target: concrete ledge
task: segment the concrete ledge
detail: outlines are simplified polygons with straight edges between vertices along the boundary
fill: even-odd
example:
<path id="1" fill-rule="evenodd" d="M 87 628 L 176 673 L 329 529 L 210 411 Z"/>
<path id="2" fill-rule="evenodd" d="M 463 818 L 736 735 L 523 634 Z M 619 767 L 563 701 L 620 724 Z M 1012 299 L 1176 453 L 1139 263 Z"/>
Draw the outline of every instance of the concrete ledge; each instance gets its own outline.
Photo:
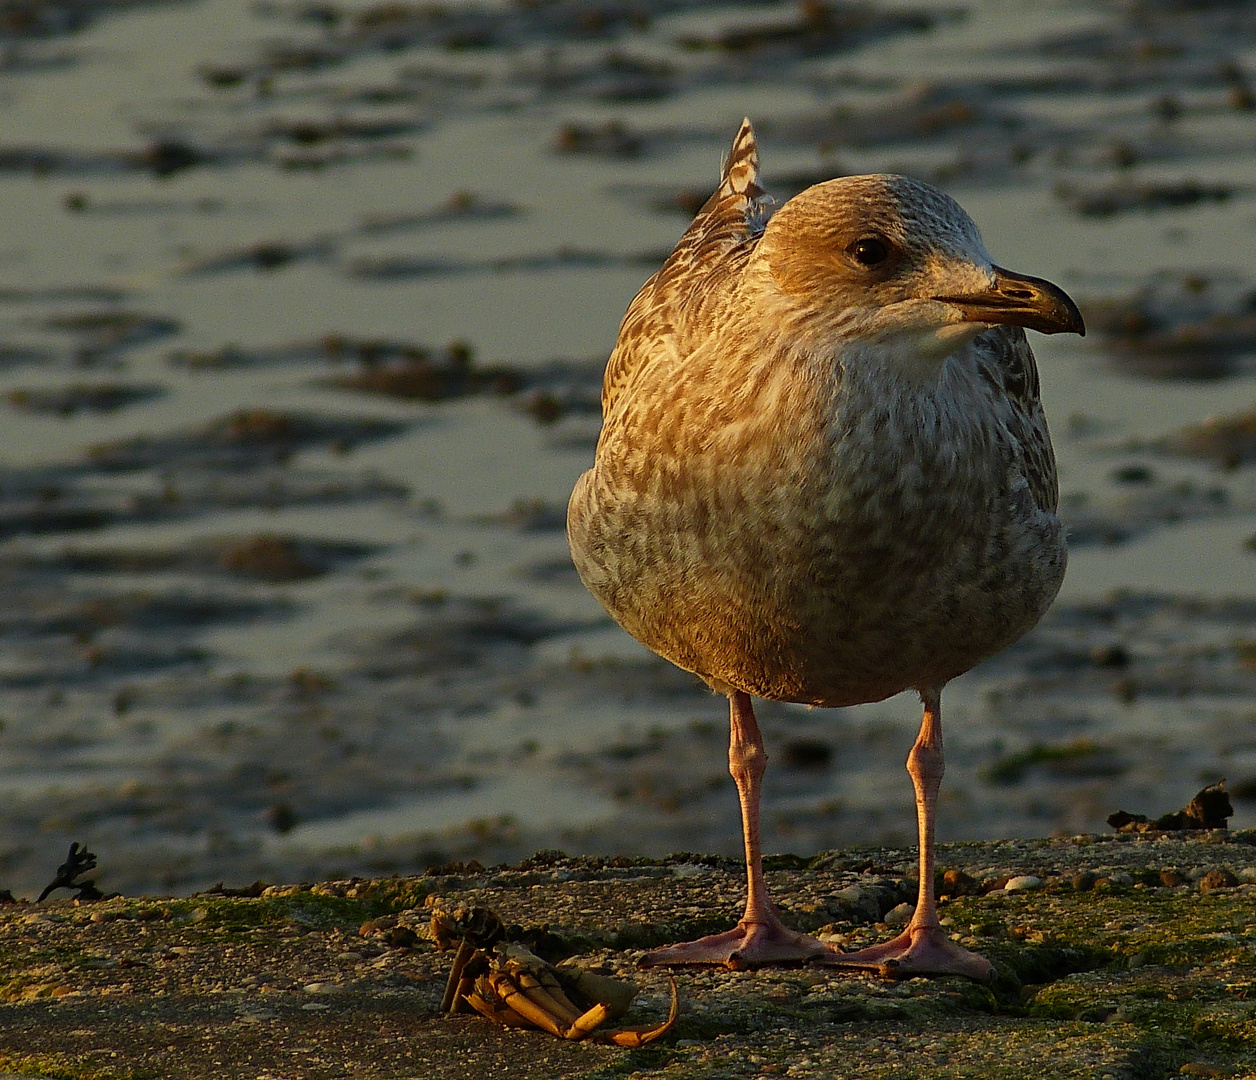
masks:
<path id="1" fill-rule="evenodd" d="M 638 950 L 731 925 L 742 897 L 742 868 L 726 859 L 687 855 L 667 859 L 571 859 L 545 852 L 511 869 L 449 868 L 448 874 L 266 888 L 259 896 L 219 893 L 169 899 L 122 897 L 84 904 L 66 900 L 0 906 L 0 1073 L 56 1077 L 389 1077 L 442 1078 L 795 1077 L 1098 1077 L 1245 1076 L 1256 1074 L 1256 833 L 1213 832 L 947 845 L 941 853 L 953 895 L 941 909 L 953 934 L 994 961 L 1000 976 L 992 988 L 956 979 L 893 982 L 808 969 L 737 973 L 720 970 L 680 973 L 683 1016 L 670 1036 L 638 1051 L 569 1042 L 437 1012 L 449 959 L 424 939 L 429 895 L 490 905 L 543 955 L 583 954 L 643 985 L 629 1022 L 654 1023 L 667 1012 L 667 978 L 632 967 Z M 770 881 L 789 923 L 856 946 L 888 936 L 884 918 L 912 894 L 913 852 L 895 849 L 865 849 L 769 860 Z"/>

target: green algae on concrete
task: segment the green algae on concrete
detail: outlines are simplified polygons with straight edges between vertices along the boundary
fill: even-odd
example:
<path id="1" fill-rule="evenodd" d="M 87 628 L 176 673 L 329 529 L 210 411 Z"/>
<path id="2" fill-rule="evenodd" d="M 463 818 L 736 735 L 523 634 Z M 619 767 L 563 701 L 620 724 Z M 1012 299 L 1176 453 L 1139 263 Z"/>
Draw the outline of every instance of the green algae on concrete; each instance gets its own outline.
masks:
<path id="1" fill-rule="evenodd" d="M 988 890 L 947 900 L 940 911 L 954 937 L 992 958 L 999 976 L 991 987 L 955 979 L 893 981 L 808 968 L 750 973 L 703 969 L 679 973 L 683 1015 L 668 1038 L 639 1050 L 561 1042 L 541 1033 L 501 1029 L 477 1017 L 439 1015 L 447 957 L 424 939 L 429 897 L 486 904 L 543 953 L 580 956 L 642 985 L 628 1023 L 656 1023 L 667 1011 L 666 977 L 634 970 L 636 951 L 685 933 L 728 925 L 738 916 L 742 869 L 730 860 L 684 855 L 665 860 L 569 859 L 550 851 L 513 868 L 453 867 L 422 877 L 285 886 L 167 899 L 121 897 L 97 902 L 18 903 L 0 908 L 0 1070 L 30 1076 L 88 1078 L 422 1077 L 511 1076 L 512 1080 L 759 1077 L 948 1078 L 1250 1076 L 1256 1067 L 1256 835 L 1213 833 L 948 845 L 942 862 Z M 881 917 L 912 890 L 913 852 L 891 848 L 772 860 L 769 875 L 787 920 L 852 947 L 890 935 Z M 994 887 L 1020 875 L 1015 891 Z"/>

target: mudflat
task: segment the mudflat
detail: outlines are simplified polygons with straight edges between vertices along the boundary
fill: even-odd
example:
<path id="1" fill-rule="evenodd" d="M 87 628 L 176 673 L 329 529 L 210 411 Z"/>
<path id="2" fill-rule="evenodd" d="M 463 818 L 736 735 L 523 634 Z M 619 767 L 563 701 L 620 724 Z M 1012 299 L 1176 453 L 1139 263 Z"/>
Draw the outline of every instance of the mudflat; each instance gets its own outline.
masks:
<path id="1" fill-rule="evenodd" d="M 624 308 L 714 186 L 731 131 L 751 115 L 775 199 L 843 173 L 902 171 L 944 187 L 972 214 L 995 258 L 1055 280 L 1081 301 L 1090 335 L 1035 340 L 1070 534 L 1070 567 L 1058 604 L 1032 636 L 948 688 L 944 840 L 1097 832 L 1115 808 L 1154 814 L 1182 805 L 1201 784 L 1228 776 L 1237 827 L 1256 826 L 1256 597 L 1256 419 L 1252 128 L 1256 16 L 1242 4 L 841 4 L 636 0 L 631 4 L 294 4 L 202 3 L 31 3 L 1 28 L 6 93 L 0 111 L 0 795 L 0 888 L 34 897 L 72 840 L 98 851 L 105 891 L 187 894 L 213 885 L 417 874 L 450 861 L 515 862 L 544 847 L 591 855 L 739 851 L 723 709 L 691 679 L 644 654 L 607 619 L 576 579 L 563 539 L 564 505 L 598 435 L 600 374 Z M 850 711 L 765 706 L 767 850 L 807 853 L 911 838 L 915 812 L 902 763 L 916 731 L 918 704 L 902 698 Z"/>

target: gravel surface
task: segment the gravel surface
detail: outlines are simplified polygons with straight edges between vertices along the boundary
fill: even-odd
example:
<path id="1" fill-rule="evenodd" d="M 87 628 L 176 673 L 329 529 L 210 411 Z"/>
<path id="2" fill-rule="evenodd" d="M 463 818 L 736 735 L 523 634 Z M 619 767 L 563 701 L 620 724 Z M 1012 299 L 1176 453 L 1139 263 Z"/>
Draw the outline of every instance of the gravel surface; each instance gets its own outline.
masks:
<path id="1" fill-rule="evenodd" d="M 1256 1068 L 1252 987 L 1256 986 L 1256 833 L 1208 832 L 946 845 L 943 919 L 954 936 L 993 959 L 998 979 L 989 988 L 959 979 L 893 981 L 808 969 L 750 972 L 695 970 L 677 974 L 683 1009 L 677 1026 L 658 1042 L 635 1051 L 502 1028 L 476 1016 L 440 1016 L 439 1004 L 450 959 L 426 938 L 433 903 L 471 902 L 496 909 L 512 936 L 553 961 L 569 956 L 641 984 L 627 1023 L 656 1024 L 667 1014 L 666 976 L 634 971 L 639 950 L 730 924 L 742 899 L 741 867 L 717 856 L 580 860 L 545 851 L 514 867 L 451 866 L 425 876 L 247 888 L 176 898 L 128 897 L 9 904 L 0 909 L 0 1069 L 48 1077 L 407 1077 L 442 1080 L 474 1075 L 548 1078 L 889 1077 L 1092 1077 L 1244 1076 Z M 873 848 L 770 860 L 768 876 L 788 923 L 852 948 L 887 936 L 886 915 L 913 894 L 911 851 Z"/>

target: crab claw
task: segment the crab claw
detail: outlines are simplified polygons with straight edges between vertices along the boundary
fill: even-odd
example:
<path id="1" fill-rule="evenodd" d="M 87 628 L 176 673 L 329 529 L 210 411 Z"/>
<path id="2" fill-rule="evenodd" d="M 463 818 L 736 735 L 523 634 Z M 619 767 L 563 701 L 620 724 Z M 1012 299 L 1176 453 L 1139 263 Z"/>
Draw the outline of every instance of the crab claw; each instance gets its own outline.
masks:
<path id="1" fill-rule="evenodd" d="M 669 977 L 671 992 L 671 1003 L 668 1018 L 663 1024 L 653 1028 L 634 1027 L 606 1033 L 606 1038 L 615 1045 L 632 1048 L 644 1046 L 665 1034 L 674 1026 L 679 1014 L 679 1001 L 677 985 L 674 978 Z"/>

